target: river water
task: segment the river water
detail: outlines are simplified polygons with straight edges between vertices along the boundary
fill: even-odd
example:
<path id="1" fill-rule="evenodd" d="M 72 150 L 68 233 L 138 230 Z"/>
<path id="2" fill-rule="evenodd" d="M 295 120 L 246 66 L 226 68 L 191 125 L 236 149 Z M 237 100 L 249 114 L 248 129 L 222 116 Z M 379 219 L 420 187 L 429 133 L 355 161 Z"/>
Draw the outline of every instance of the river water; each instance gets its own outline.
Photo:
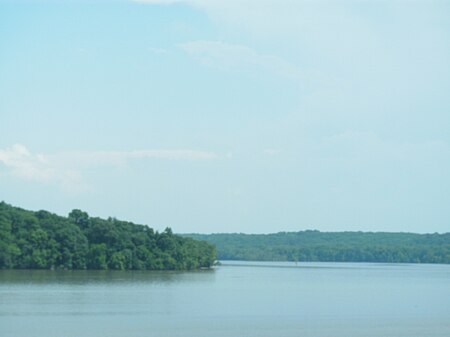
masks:
<path id="1" fill-rule="evenodd" d="M 221 266 L 209 271 L 188 272 L 108 271 L 0 271 L 0 337 L 127 337 L 164 336 L 213 337 L 219 336 L 236 337 L 282 337 L 377 336 L 416 337 L 450 336 L 450 265 L 440 265 L 326 263 L 223 262 Z"/>

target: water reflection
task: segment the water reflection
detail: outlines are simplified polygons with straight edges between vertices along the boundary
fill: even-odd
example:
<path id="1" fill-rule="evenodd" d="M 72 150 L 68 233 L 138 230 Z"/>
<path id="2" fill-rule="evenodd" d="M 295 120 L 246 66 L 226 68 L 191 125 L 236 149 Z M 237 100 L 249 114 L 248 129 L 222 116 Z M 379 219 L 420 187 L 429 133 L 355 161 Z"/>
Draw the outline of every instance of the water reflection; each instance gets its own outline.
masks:
<path id="1" fill-rule="evenodd" d="M 58 337 L 121 337 L 125 336 L 142 337 L 226 337 L 231 336 L 262 337 L 332 336 L 337 337 L 364 336 L 429 337 L 450 336 L 448 299 L 449 295 L 450 266 L 436 265 L 422 265 L 334 264 L 327 268 L 329 264 L 279 263 L 241 263 L 237 266 L 226 262 L 215 270 L 194 272 L 106 271 L 0 271 L 0 336 L 28 337 L 33 336 Z"/>
<path id="2" fill-rule="evenodd" d="M 57 284 L 79 285 L 94 284 L 137 284 L 141 283 L 150 284 L 168 284 L 176 282 L 181 282 L 194 279 L 198 282 L 211 280 L 214 275 L 214 269 L 206 270 L 185 272 L 177 271 L 123 271 L 81 270 L 70 271 L 62 270 L 49 271 L 47 270 L 0 270 L 0 284 L 6 285 L 11 284 L 17 285 L 18 284 L 42 285 Z"/>

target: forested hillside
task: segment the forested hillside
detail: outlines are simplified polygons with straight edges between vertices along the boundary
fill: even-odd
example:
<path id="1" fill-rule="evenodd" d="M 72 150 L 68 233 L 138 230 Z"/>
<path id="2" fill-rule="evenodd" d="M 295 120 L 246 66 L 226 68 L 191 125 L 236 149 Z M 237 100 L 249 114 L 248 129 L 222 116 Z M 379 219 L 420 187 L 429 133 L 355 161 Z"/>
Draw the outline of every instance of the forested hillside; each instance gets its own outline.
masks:
<path id="1" fill-rule="evenodd" d="M 19 269 L 111 269 L 122 270 L 126 269 L 171 270 L 187 270 L 211 267 L 216 258 L 214 247 L 208 243 L 175 235 L 168 227 L 164 232 L 159 233 L 146 226 L 110 218 L 106 220 L 94 217 L 89 217 L 87 213 L 79 210 L 73 210 L 68 217 L 59 216 L 42 210 L 36 212 L 25 210 L 0 202 L 0 268 Z"/>
<path id="2" fill-rule="evenodd" d="M 352 232 L 322 232 L 309 230 L 297 232 L 284 232 L 273 234 L 260 235 L 242 234 L 212 234 L 208 235 L 194 234 L 186 234 L 192 238 L 205 240 L 216 246 L 219 260 L 287 261 L 360 262 L 390 262 L 413 263 L 450 263 L 450 233 L 440 234 L 390 233 Z"/>

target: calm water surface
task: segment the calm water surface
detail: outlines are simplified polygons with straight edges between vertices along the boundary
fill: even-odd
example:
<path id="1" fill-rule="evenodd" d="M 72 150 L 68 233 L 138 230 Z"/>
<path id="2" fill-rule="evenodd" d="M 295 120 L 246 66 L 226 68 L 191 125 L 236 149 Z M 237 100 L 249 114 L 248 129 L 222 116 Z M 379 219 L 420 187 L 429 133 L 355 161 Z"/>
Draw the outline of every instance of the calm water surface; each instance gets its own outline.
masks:
<path id="1" fill-rule="evenodd" d="M 84 271 L 0 271 L 0 337 L 111 337 L 178 336 L 207 337 L 271 336 L 275 337 L 382 336 L 421 337 L 450 336 L 450 266 L 442 265 L 370 264 L 334 263 L 285 263 L 225 262 L 213 271 L 191 272 L 118 272 Z"/>

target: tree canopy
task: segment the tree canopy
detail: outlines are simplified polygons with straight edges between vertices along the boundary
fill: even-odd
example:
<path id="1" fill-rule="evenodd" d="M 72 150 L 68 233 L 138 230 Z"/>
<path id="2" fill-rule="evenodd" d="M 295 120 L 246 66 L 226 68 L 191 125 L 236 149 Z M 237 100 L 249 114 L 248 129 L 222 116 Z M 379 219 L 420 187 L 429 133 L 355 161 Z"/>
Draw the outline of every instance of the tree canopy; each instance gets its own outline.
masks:
<path id="1" fill-rule="evenodd" d="M 440 234 L 436 233 L 430 234 L 370 232 L 321 232 L 313 230 L 294 232 L 282 232 L 274 234 L 211 234 L 207 235 L 197 234 L 187 234 L 186 236 L 201 240 L 205 240 L 216 246 L 219 260 L 284 261 L 310 261 L 333 262 L 386 262 L 415 263 L 437 263 L 450 264 L 450 233 Z"/>
<path id="2" fill-rule="evenodd" d="M 131 269 L 140 270 L 190 270 L 211 267 L 216 259 L 215 247 L 206 242 L 183 237 L 173 234 L 171 229 L 167 228 L 160 233 L 145 225 L 139 225 L 113 218 L 103 219 L 95 217 L 91 217 L 85 212 L 75 209 L 66 218 L 43 210 L 35 212 L 22 209 L 0 202 L 0 269 L 106 269 L 127 270 Z"/>

